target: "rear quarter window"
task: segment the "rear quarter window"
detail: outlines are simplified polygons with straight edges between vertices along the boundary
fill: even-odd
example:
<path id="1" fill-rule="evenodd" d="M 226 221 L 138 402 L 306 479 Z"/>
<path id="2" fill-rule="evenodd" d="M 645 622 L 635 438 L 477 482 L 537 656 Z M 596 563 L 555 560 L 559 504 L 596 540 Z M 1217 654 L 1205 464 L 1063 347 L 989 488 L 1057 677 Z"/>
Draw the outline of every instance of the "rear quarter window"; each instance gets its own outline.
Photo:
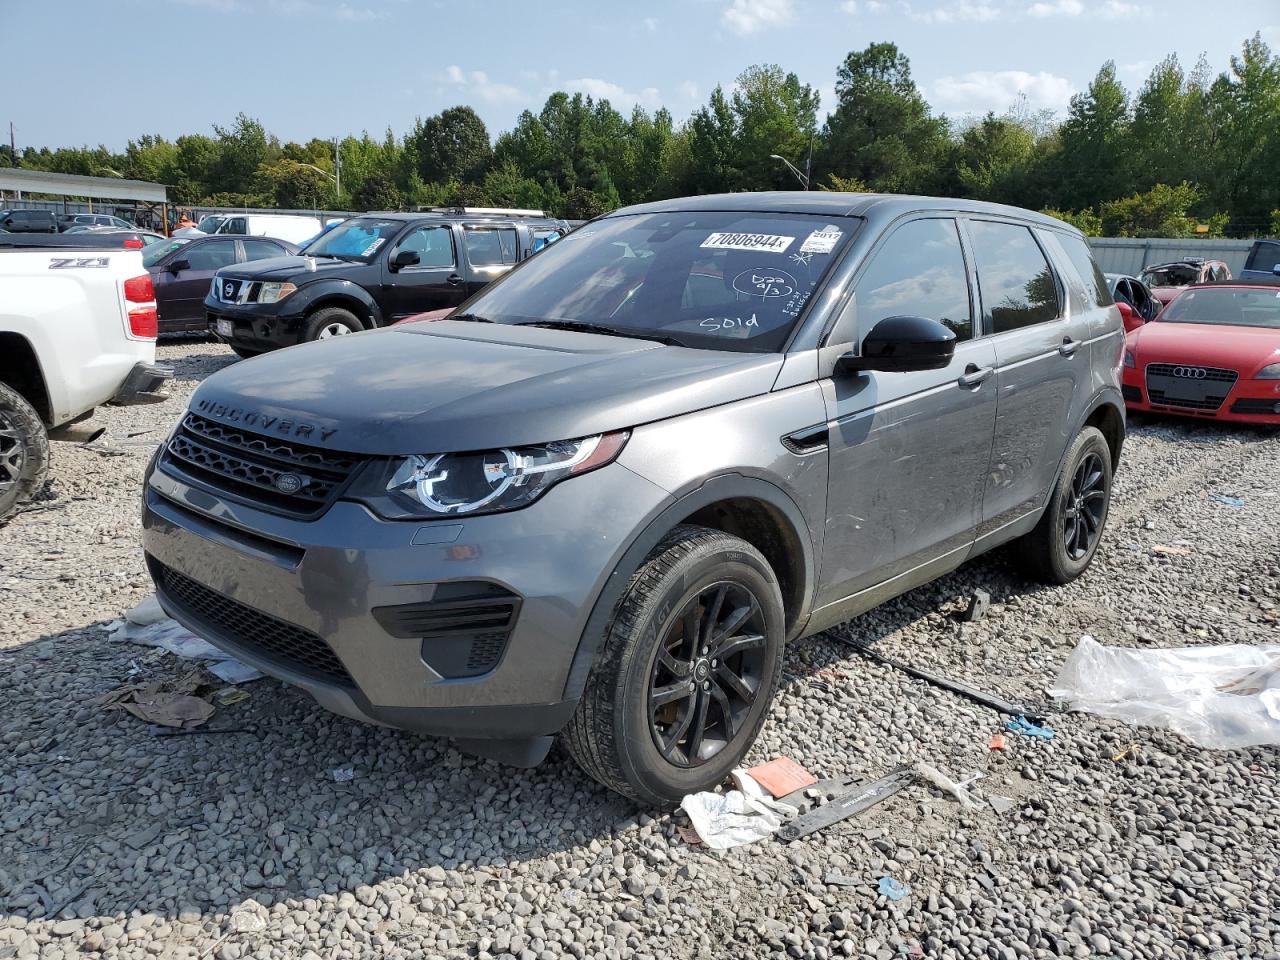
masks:
<path id="1" fill-rule="evenodd" d="M 1093 258 L 1086 242 L 1082 237 L 1054 232 L 1049 235 L 1059 246 L 1074 270 L 1077 282 L 1068 283 L 1069 290 L 1072 295 L 1073 307 L 1083 310 L 1112 305 L 1115 301 L 1109 292 L 1105 276 Z"/>

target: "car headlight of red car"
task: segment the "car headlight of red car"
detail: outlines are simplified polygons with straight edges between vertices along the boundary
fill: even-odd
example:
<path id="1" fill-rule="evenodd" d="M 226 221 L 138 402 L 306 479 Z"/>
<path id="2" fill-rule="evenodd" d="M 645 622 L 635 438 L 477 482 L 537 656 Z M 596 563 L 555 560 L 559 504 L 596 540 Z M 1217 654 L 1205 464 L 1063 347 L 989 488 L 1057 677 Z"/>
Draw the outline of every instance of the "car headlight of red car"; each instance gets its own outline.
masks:
<path id="1" fill-rule="evenodd" d="M 1257 372 L 1254 379 L 1280 380 L 1280 362 L 1276 362 L 1265 366 Z"/>
<path id="2" fill-rule="evenodd" d="M 1123 364 L 1125 368 L 1136 369 L 1136 362 L 1135 357 L 1132 351 L 1126 349 L 1124 353 Z"/>

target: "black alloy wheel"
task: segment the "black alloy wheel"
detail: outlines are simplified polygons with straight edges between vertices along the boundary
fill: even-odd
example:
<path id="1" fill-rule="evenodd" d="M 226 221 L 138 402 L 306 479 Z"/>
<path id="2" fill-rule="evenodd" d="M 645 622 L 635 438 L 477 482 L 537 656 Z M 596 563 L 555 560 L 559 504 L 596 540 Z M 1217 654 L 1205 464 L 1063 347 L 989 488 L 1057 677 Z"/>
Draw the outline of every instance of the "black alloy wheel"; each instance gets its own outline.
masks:
<path id="1" fill-rule="evenodd" d="M 1096 453 L 1090 453 L 1080 463 L 1073 475 L 1066 508 L 1063 512 L 1063 538 L 1066 551 L 1072 560 L 1080 560 L 1090 552 L 1100 535 L 1107 506 L 1106 476 L 1100 456 Z"/>

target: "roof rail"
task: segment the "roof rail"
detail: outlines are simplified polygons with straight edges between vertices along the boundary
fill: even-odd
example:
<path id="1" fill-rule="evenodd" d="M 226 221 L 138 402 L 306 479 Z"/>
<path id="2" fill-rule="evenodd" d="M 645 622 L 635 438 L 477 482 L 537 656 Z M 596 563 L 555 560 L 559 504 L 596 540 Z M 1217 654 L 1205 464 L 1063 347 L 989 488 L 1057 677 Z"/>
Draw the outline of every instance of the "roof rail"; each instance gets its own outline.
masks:
<path id="1" fill-rule="evenodd" d="M 425 208 L 427 212 L 455 215 L 508 216 L 517 217 L 546 217 L 545 211 L 536 209 L 500 208 L 465 207 L 451 207 L 441 206 Z"/>

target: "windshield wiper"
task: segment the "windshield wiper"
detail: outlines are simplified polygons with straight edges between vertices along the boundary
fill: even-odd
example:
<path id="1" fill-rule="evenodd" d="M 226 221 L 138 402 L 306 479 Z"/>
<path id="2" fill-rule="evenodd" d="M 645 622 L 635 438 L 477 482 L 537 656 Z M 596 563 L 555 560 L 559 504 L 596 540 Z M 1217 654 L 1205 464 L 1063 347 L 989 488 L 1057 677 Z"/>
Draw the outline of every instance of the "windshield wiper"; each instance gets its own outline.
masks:
<path id="1" fill-rule="evenodd" d="M 494 321 L 489 318 L 472 313 L 463 313 L 448 317 L 447 319 L 451 320 L 484 323 L 493 323 Z"/>
<path id="2" fill-rule="evenodd" d="M 522 322 L 516 326 L 533 326 L 552 329 L 591 333 L 652 341 L 673 346 L 686 346 L 683 342 L 669 336 L 632 331 L 584 321 L 558 320 L 538 320 Z"/>

